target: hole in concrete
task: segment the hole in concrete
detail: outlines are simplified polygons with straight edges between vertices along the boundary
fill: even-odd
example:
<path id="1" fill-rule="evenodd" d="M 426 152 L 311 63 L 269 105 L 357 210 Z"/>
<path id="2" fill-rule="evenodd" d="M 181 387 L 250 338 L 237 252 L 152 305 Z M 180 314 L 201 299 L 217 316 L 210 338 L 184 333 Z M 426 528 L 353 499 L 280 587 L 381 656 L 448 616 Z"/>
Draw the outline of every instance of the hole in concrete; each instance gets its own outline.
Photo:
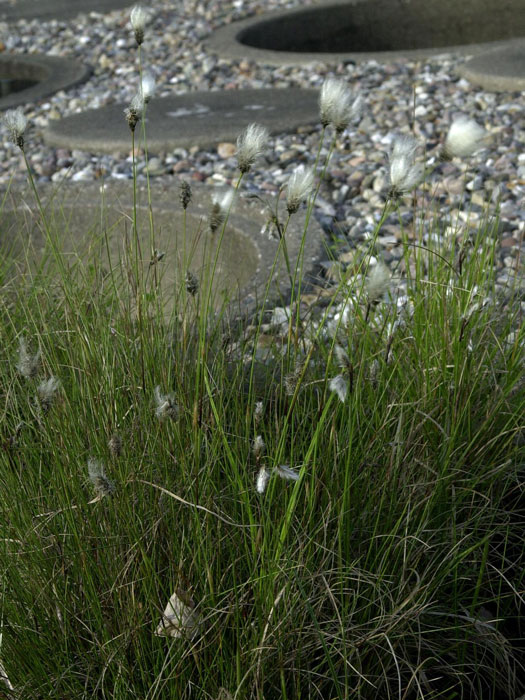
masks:
<path id="1" fill-rule="evenodd" d="M 21 79 L 0 77 L 0 98 L 5 97 L 13 93 L 17 93 L 27 89 L 36 85 L 38 81 L 25 80 Z"/>
<path id="2" fill-rule="evenodd" d="M 338 53 L 400 51 L 438 48 L 488 42 L 518 37 L 525 34 L 525 6 L 522 0 L 368 0 L 364 1 L 351 2 L 282 13 L 277 17 L 255 21 L 238 32 L 237 39 L 241 44 L 254 48 L 285 52 L 308 53 Z"/>
<path id="3" fill-rule="evenodd" d="M 60 90 L 66 89 L 88 78 L 92 69 L 68 57 L 59 57 L 36 54 L 1 54 L 0 59 L 0 109 L 7 109 L 23 104 L 37 101 Z"/>

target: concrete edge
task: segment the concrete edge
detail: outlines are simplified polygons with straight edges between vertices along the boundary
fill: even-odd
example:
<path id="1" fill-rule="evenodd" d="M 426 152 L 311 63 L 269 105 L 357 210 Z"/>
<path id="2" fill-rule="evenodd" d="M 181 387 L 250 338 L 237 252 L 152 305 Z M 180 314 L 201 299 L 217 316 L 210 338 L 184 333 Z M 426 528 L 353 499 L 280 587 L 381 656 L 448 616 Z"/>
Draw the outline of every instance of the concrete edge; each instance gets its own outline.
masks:
<path id="1" fill-rule="evenodd" d="M 472 83 L 480 86 L 487 91 L 498 92 L 518 92 L 525 91 L 525 66 L 523 62 L 525 58 L 525 38 L 518 43 L 508 47 L 498 48 L 481 54 L 457 67 L 457 71 L 460 76 Z M 510 75 L 504 71 L 508 67 L 509 61 L 515 62 L 519 60 L 523 68 L 520 75 Z M 518 48 L 519 58 L 512 54 L 512 48 Z M 511 56 L 505 55 L 505 49 L 511 49 Z M 500 58 L 504 59 L 502 68 Z"/>
<path id="2" fill-rule="evenodd" d="M 36 85 L 16 93 L 0 98 L 0 110 L 6 109 L 29 103 L 37 102 L 42 99 L 61 90 L 65 90 L 85 81 L 90 77 L 93 69 L 89 66 L 81 63 L 70 57 L 58 57 L 39 54 L 5 54 L 0 56 L 0 69 L 6 78 L 14 77 L 39 81 Z"/>
<path id="3" fill-rule="evenodd" d="M 302 65 L 316 63 L 330 64 L 339 63 L 358 63 L 368 61 L 387 62 L 393 60 L 419 60 L 436 56 L 451 54 L 466 56 L 476 55 L 491 49 L 508 46 L 520 42 L 522 38 L 495 41 L 476 44 L 457 45 L 438 48 L 401 51 L 332 53 L 301 53 L 259 49 L 241 44 L 239 38 L 244 31 L 265 20 L 276 20 L 284 16 L 288 17 L 326 5 L 331 6 L 343 4 L 349 4 L 348 0 L 322 0 L 303 7 L 276 11 L 250 17 L 221 27 L 203 41 L 205 49 L 222 57 L 235 60 L 251 60 L 261 64 L 275 66 Z M 349 3 L 354 4 L 356 0 Z"/>
<path id="4" fill-rule="evenodd" d="M 258 301 L 263 299 L 271 268 L 279 249 L 279 240 L 271 237 L 262 230 L 271 212 L 256 198 L 242 198 L 242 186 L 240 194 L 235 201 L 229 220 L 230 225 L 241 235 L 251 240 L 256 248 L 258 263 L 256 274 L 248 287 L 240 290 L 238 298 L 230 300 L 231 309 L 248 315 L 255 311 Z M 99 220 L 103 185 L 105 202 L 123 212 L 130 212 L 132 207 L 132 182 L 110 181 L 103 182 L 54 184 L 41 183 L 37 185 L 44 208 L 53 200 L 54 207 L 77 205 L 81 200 L 83 209 L 93 209 L 95 220 Z M 303 268 L 304 277 L 311 274 L 322 257 L 323 232 L 315 217 L 311 216 L 304 241 Z M 154 212 L 180 211 L 178 187 L 183 178 L 175 178 L 172 185 L 152 184 L 152 200 Z M 198 183 L 191 183 L 193 196 L 187 212 L 206 221 L 212 205 L 212 193 L 223 191 L 227 188 L 209 186 Z M 286 239 L 290 261 L 293 267 L 301 254 L 305 215 L 305 210 L 301 210 L 291 218 L 286 234 Z M 3 211 L 8 212 L 21 206 L 31 207 L 35 197 L 29 188 L 18 189 L 12 187 L 6 194 L 5 190 L 0 192 L 0 201 L 5 199 Z M 275 282 L 270 286 L 268 297 L 269 302 L 277 302 L 282 296 L 289 294 L 289 280 L 282 264 L 281 270 L 276 279 L 280 290 L 279 294 Z M 147 209 L 147 183 L 137 183 L 138 208 Z M 285 206 L 283 201 L 279 209 L 281 222 L 286 222 Z"/>

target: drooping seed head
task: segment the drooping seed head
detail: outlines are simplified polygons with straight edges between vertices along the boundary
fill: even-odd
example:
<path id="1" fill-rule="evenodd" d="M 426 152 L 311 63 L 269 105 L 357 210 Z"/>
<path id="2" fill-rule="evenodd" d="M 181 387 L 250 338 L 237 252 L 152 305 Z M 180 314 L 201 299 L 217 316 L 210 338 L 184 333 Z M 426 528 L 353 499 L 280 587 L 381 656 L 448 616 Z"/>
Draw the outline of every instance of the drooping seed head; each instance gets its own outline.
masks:
<path id="1" fill-rule="evenodd" d="M 174 394 L 162 394 L 160 390 L 160 386 L 157 386 L 154 391 L 155 407 L 155 416 L 161 421 L 167 418 L 175 420 L 179 417 L 179 407 L 176 402 Z"/>
<path id="2" fill-rule="evenodd" d="M 12 141 L 22 150 L 24 146 L 24 134 L 27 127 L 27 119 L 19 106 L 18 108 L 7 111 L 4 116 L 4 122 L 10 133 Z"/>
<path id="3" fill-rule="evenodd" d="M 252 449 L 254 455 L 257 461 L 261 459 L 265 452 L 265 444 L 263 439 L 261 435 L 257 435 L 253 442 Z"/>
<path id="4" fill-rule="evenodd" d="M 91 481 L 97 496 L 102 497 L 112 494 L 115 490 L 115 484 L 106 475 L 104 466 L 100 461 L 93 458 L 88 458 L 88 473 L 90 481 Z"/>
<path id="5" fill-rule="evenodd" d="M 252 123 L 245 130 L 237 139 L 237 155 L 238 166 L 241 173 L 245 173 L 249 171 L 256 159 L 266 147 L 269 137 L 269 133 L 266 128 L 258 124 Z"/>
<path id="6" fill-rule="evenodd" d="M 209 224 L 211 232 L 214 233 L 222 226 L 231 208 L 234 197 L 234 189 L 230 189 L 220 194 L 214 194 L 212 197 L 212 208 L 210 214 Z"/>
<path id="7" fill-rule="evenodd" d="M 286 465 L 279 465 L 274 468 L 279 477 L 285 480 L 295 481 L 299 481 L 299 474 L 294 470 Z"/>
<path id="8" fill-rule="evenodd" d="M 267 486 L 271 476 L 271 474 L 266 467 L 263 466 L 257 473 L 256 482 L 256 489 L 257 493 L 262 494 L 265 492 Z"/>
<path id="9" fill-rule="evenodd" d="M 34 378 L 37 374 L 40 362 L 40 349 L 32 357 L 28 352 L 25 339 L 22 336 L 19 341 L 19 348 L 17 368 L 18 372 L 27 379 Z"/>
<path id="10" fill-rule="evenodd" d="M 53 376 L 46 380 L 42 381 L 37 388 L 37 395 L 44 412 L 47 412 L 50 408 L 61 385 L 60 380 Z"/>
<path id="11" fill-rule="evenodd" d="M 297 212 L 302 202 L 306 200 L 312 191 L 315 175 L 313 168 L 307 168 L 303 165 L 299 165 L 291 175 L 287 185 L 287 197 L 286 204 L 288 212 L 291 215 Z"/>
<path id="12" fill-rule="evenodd" d="M 137 124 L 142 117 L 144 106 L 144 99 L 143 95 L 140 91 L 135 94 L 130 103 L 128 108 L 124 110 L 125 117 L 128 123 L 130 130 L 134 132 Z"/>
<path id="13" fill-rule="evenodd" d="M 108 445 L 110 452 L 113 457 L 118 457 L 122 454 L 123 442 L 122 438 L 118 433 L 114 433 L 108 441 Z"/>
<path id="14" fill-rule="evenodd" d="M 365 289 L 369 302 L 372 303 L 382 297 L 388 289 L 390 282 L 390 272 L 386 265 L 379 261 L 372 269 L 365 282 Z"/>
<path id="15" fill-rule="evenodd" d="M 347 397 L 348 391 L 348 383 L 346 379 L 342 375 L 338 375 L 331 379 L 329 383 L 329 387 L 330 391 L 336 393 L 340 401 L 344 403 Z"/>
<path id="16" fill-rule="evenodd" d="M 478 150 L 485 146 L 488 138 L 487 132 L 476 121 L 465 116 L 460 116 L 450 126 L 441 154 L 442 160 L 450 160 L 454 157 L 468 157 L 474 154 Z"/>
<path id="17" fill-rule="evenodd" d="M 138 46 L 142 44 L 144 40 L 144 31 L 149 19 L 149 16 L 146 10 L 140 5 L 137 5 L 132 8 L 130 15 L 130 21 L 135 35 L 135 39 Z"/>
<path id="18" fill-rule="evenodd" d="M 148 104 L 152 96 L 154 95 L 156 87 L 156 82 L 154 77 L 151 73 L 147 72 L 142 75 L 141 86 L 140 91 L 142 95 L 144 104 Z"/>

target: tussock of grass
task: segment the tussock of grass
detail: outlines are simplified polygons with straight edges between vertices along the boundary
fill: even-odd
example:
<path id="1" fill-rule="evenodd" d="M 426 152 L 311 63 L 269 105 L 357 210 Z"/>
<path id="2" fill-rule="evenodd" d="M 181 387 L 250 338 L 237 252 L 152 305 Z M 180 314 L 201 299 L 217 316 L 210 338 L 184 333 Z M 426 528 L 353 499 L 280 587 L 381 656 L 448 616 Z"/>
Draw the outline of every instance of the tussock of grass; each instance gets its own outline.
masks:
<path id="1" fill-rule="evenodd" d="M 60 252 L 60 227 L 50 223 L 34 189 L 46 246 L 36 265 L 29 245 L 15 276 L 9 253 L 2 257 L 0 393 L 2 417 L 0 461 L 0 669 L 8 698 L 237 698 L 357 698 L 514 700 L 525 688 L 523 609 L 525 558 L 522 544 L 524 411 L 522 303 L 516 290 L 495 288 L 497 241 L 488 222 L 476 232 L 424 237 L 423 211 L 410 231 L 403 229 L 404 256 L 392 274 L 376 265 L 375 236 L 366 243 L 325 304 L 304 310 L 300 261 L 295 269 L 287 254 L 285 221 L 276 224 L 292 292 L 291 311 L 274 312 L 269 322 L 263 306 L 249 320 L 232 318 L 235 302 L 218 310 L 210 281 L 183 274 L 173 295 L 174 314 L 166 318 L 166 299 L 155 274 L 146 275 L 137 235 L 136 195 L 127 257 L 101 264 L 99 240 L 85 260 L 71 262 Z M 220 247 L 231 202 L 230 198 L 213 235 Z M 415 168 L 416 148 L 411 146 L 396 169 Z M 389 199 L 374 235 L 388 214 L 405 205 Z M 308 196 L 312 185 L 307 177 L 292 209 Z M 445 224 L 436 217 L 433 232 L 442 233 Z M 312 212 L 314 193 L 306 211 L 306 223 Z"/>

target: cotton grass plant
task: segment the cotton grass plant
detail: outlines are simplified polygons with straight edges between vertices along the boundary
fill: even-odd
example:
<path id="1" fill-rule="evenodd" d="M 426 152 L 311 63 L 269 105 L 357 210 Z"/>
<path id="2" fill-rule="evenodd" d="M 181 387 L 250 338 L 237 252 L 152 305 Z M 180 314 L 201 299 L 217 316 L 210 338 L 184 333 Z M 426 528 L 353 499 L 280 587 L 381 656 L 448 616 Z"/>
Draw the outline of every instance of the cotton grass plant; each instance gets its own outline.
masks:
<path id="1" fill-rule="evenodd" d="M 497 220 L 490 211 L 478 229 L 442 235 L 444 224 L 428 199 L 412 231 L 403 230 L 404 256 L 392 277 L 381 262 L 376 243 L 384 215 L 350 274 L 332 286 L 329 303 L 305 320 L 300 314 L 302 271 L 289 260 L 291 303 L 273 326 L 256 310 L 248 322 L 227 323 L 230 306 L 218 310 L 210 304 L 210 288 L 182 273 L 171 320 L 148 287 L 129 283 L 140 259 L 127 259 L 129 275 L 105 274 L 97 264 L 67 271 L 58 254 L 5 285 L 0 307 L 2 342 L 1 554 L 0 677 L 7 698 L 286 698 L 464 698 L 513 700 L 525 691 L 523 659 L 523 348 L 522 311 L 514 289 L 496 288 Z M 327 160 L 294 172 L 284 195 L 288 215 L 309 218 L 336 139 L 333 133 Z M 239 179 L 231 192 L 242 196 L 242 180 L 266 142 L 265 129 L 252 127 L 239 139 Z M 322 138 L 330 127 L 329 108 L 348 116 L 354 103 L 340 85 L 327 85 Z M 405 192 L 419 185 L 419 176 L 397 179 L 397 193 L 384 204 L 390 212 L 403 211 Z M 229 191 L 226 204 L 219 194 L 220 221 L 207 234 L 220 246 L 234 197 Z M 391 157 L 413 168 L 417 149 L 408 139 L 395 141 Z M 280 243 L 274 269 L 284 262 L 287 219 L 277 222 Z M 140 48 L 142 16 L 135 8 L 131 22 Z M 182 184 L 181 208 L 191 210 L 191 189 Z M 259 352 L 273 327 L 274 339 L 262 363 Z M 35 409 L 36 396 L 47 402 L 45 411 Z M 12 261 L 2 258 L 3 279 Z M 430 220 L 430 238 L 424 238 L 424 224 Z M 60 236 L 46 223 L 54 242 Z"/>

